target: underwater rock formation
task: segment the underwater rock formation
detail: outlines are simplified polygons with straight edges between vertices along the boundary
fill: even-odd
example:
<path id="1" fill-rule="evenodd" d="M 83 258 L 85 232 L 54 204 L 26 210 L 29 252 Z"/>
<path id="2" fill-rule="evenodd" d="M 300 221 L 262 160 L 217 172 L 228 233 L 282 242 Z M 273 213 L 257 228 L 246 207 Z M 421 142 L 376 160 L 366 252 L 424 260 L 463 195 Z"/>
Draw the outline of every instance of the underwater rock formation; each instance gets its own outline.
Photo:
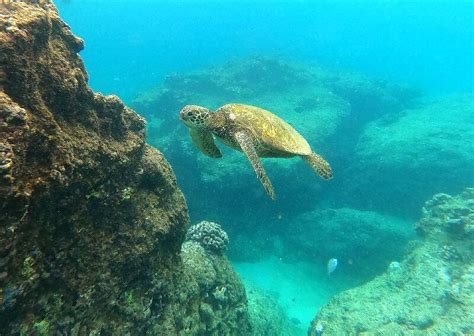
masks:
<path id="1" fill-rule="evenodd" d="M 347 169 L 344 193 L 351 204 L 357 207 L 376 209 L 383 209 L 397 215 L 414 217 L 426 198 L 437 192 L 458 193 L 465 187 L 466 181 L 474 182 L 474 117 L 474 96 L 470 94 L 452 96 L 414 109 L 405 110 L 396 115 L 389 115 L 367 125 L 363 131 L 356 147 L 352 164 Z M 374 194 L 371 198 L 364 197 L 354 198 L 353 194 Z"/>
<path id="2" fill-rule="evenodd" d="M 303 214 L 292 220 L 283 222 L 285 242 L 285 247 L 289 251 L 283 255 L 290 255 L 298 260 L 306 260 L 310 262 L 318 262 L 323 264 L 331 258 L 337 258 L 339 262 L 338 272 L 344 272 L 354 278 L 370 278 L 384 271 L 391 260 L 397 259 L 404 255 L 408 241 L 413 237 L 413 230 L 409 224 L 400 219 L 369 211 L 364 211 L 348 208 L 316 210 Z"/>
<path id="3" fill-rule="evenodd" d="M 196 288 L 202 298 L 199 304 L 199 318 L 200 322 L 198 328 L 190 329 L 192 335 L 245 335 L 250 331 L 249 314 L 248 316 L 246 294 L 242 283 L 226 257 L 222 255 L 226 247 L 219 241 L 219 245 L 209 244 L 209 240 L 205 239 L 210 237 L 209 232 L 204 230 L 204 239 L 196 240 L 196 230 L 192 231 L 182 246 L 181 253 L 186 272 L 192 275 L 190 285 Z M 216 223 L 208 222 L 201 223 L 212 223 L 212 229 L 218 229 L 219 238 L 228 236 Z M 201 227 L 209 228 L 208 224 Z"/>
<path id="4" fill-rule="evenodd" d="M 252 327 L 251 336 L 276 336 L 280 335 L 289 336 L 295 336 L 304 334 L 303 328 L 306 327 L 298 321 L 290 321 L 288 317 L 274 297 L 250 282 L 246 281 L 245 285 L 248 299 L 248 305 L 251 325 Z"/>
<path id="5" fill-rule="evenodd" d="M 1 335 L 167 335 L 192 334 L 204 329 L 215 335 L 245 333 L 247 323 L 245 291 L 228 264 L 215 268 L 218 288 L 209 288 L 209 292 L 198 288 L 197 279 L 203 276 L 198 270 L 188 268 L 179 253 L 189 219 L 184 198 L 177 186 L 173 171 L 162 154 L 145 143 L 145 121 L 116 97 L 94 93 L 88 86 L 83 62 L 77 54 L 83 47 L 83 41 L 72 34 L 69 28 L 60 18 L 54 5 L 47 1 L 4 3 L 0 8 L 0 324 Z M 213 295 L 226 304 L 215 304 L 206 298 Z"/>
<path id="6" fill-rule="evenodd" d="M 438 194 L 425 204 L 422 217 L 415 227 L 422 234 L 423 239 L 402 262 L 392 262 L 385 273 L 364 285 L 337 295 L 322 309 L 313 322 L 309 335 L 319 335 L 317 329 L 323 327 L 325 335 L 470 335 L 474 333 L 474 242 L 474 188 L 469 188 L 456 197 L 452 197 L 446 194 Z"/>

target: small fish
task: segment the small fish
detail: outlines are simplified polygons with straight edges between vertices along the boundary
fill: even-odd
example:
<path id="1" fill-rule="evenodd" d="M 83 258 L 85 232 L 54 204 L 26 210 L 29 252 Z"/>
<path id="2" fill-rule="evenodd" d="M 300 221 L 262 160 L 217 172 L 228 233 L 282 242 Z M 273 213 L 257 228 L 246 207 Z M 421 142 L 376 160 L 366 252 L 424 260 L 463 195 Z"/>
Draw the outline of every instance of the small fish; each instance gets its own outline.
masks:
<path id="1" fill-rule="evenodd" d="M 329 275 L 333 272 L 334 272 L 338 264 L 338 260 L 336 258 L 332 258 L 328 260 L 327 265 L 327 274 Z"/>

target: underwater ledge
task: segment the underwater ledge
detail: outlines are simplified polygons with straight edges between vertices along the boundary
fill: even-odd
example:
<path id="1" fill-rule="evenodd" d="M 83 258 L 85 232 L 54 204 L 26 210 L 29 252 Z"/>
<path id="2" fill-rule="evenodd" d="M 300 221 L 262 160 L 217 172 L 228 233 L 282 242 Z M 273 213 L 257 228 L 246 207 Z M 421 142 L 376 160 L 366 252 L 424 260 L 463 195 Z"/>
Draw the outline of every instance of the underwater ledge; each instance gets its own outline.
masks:
<path id="1" fill-rule="evenodd" d="M 183 244 L 189 220 L 185 199 L 177 185 L 173 170 L 160 152 L 146 143 L 145 120 L 123 104 L 118 97 L 94 93 L 87 84 L 88 78 L 82 61 L 78 54 L 85 45 L 60 18 L 56 8 L 51 1 L 3 3 L 0 8 L 0 237 L 0 334 L 8 335 L 245 335 L 250 328 L 244 287 L 224 255 L 205 249 L 195 241 Z"/>

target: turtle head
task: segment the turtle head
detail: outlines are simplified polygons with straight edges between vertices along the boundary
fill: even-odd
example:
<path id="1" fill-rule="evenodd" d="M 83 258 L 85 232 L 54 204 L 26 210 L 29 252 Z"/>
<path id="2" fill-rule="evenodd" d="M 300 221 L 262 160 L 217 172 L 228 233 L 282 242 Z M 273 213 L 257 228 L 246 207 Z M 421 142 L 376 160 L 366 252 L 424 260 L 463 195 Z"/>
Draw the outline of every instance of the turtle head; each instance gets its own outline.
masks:
<path id="1" fill-rule="evenodd" d="M 212 111 L 206 108 L 200 106 L 194 105 L 186 105 L 180 112 L 180 120 L 187 126 L 191 128 L 198 129 L 207 128 L 209 127 L 208 122 L 212 114 Z"/>

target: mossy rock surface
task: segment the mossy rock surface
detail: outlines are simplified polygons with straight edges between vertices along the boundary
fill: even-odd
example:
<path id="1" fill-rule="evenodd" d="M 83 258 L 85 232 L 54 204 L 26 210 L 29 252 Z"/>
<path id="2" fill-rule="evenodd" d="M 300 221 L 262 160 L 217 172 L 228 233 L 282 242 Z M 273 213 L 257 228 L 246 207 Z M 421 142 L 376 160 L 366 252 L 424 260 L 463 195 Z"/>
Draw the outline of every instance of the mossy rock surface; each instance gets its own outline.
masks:
<path id="1" fill-rule="evenodd" d="M 318 335 L 317 328 L 323 326 L 325 335 L 448 335 L 453 334 L 468 335 L 474 333 L 474 313 L 472 309 L 474 302 L 474 228 L 474 189 L 470 188 L 454 198 L 445 194 L 438 194 L 425 204 L 422 218 L 415 226 L 424 237 L 402 261 L 391 263 L 384 274 L 361 286 L 336 295 L 318 314 L 313 322 L 309 335 Z"/>
<path id="2" fill-rule="evenodd" d="M 95 93 L 87 86 L 87 74 L 78 53 L 83 47 L 83 41 L 71 33 L 70 29 L 60 18 L 54 5 L 50 1 L 14 2 L 0 6 L 0 328 L 1 335 L 189 335 L 189 330 L 200 330 L 203 318 L 198 308 L 211 293 L 199 289 L 197 282 L 204 270 L 188 269 L 179 254 L 189 220 L 186 204 L 172 169 L 162 154 L 145 142 L 145 120 L 115 97 Z M 214 327 L 208 335 L 239 334 L 246 331 L 246 301 L 243 287 L 227 262 L 222 258 L 215 269 L 219 287 L 233 287 L 235 295 L 223 308 L 216 305 L 211 307 L 215 316 Z"/>

